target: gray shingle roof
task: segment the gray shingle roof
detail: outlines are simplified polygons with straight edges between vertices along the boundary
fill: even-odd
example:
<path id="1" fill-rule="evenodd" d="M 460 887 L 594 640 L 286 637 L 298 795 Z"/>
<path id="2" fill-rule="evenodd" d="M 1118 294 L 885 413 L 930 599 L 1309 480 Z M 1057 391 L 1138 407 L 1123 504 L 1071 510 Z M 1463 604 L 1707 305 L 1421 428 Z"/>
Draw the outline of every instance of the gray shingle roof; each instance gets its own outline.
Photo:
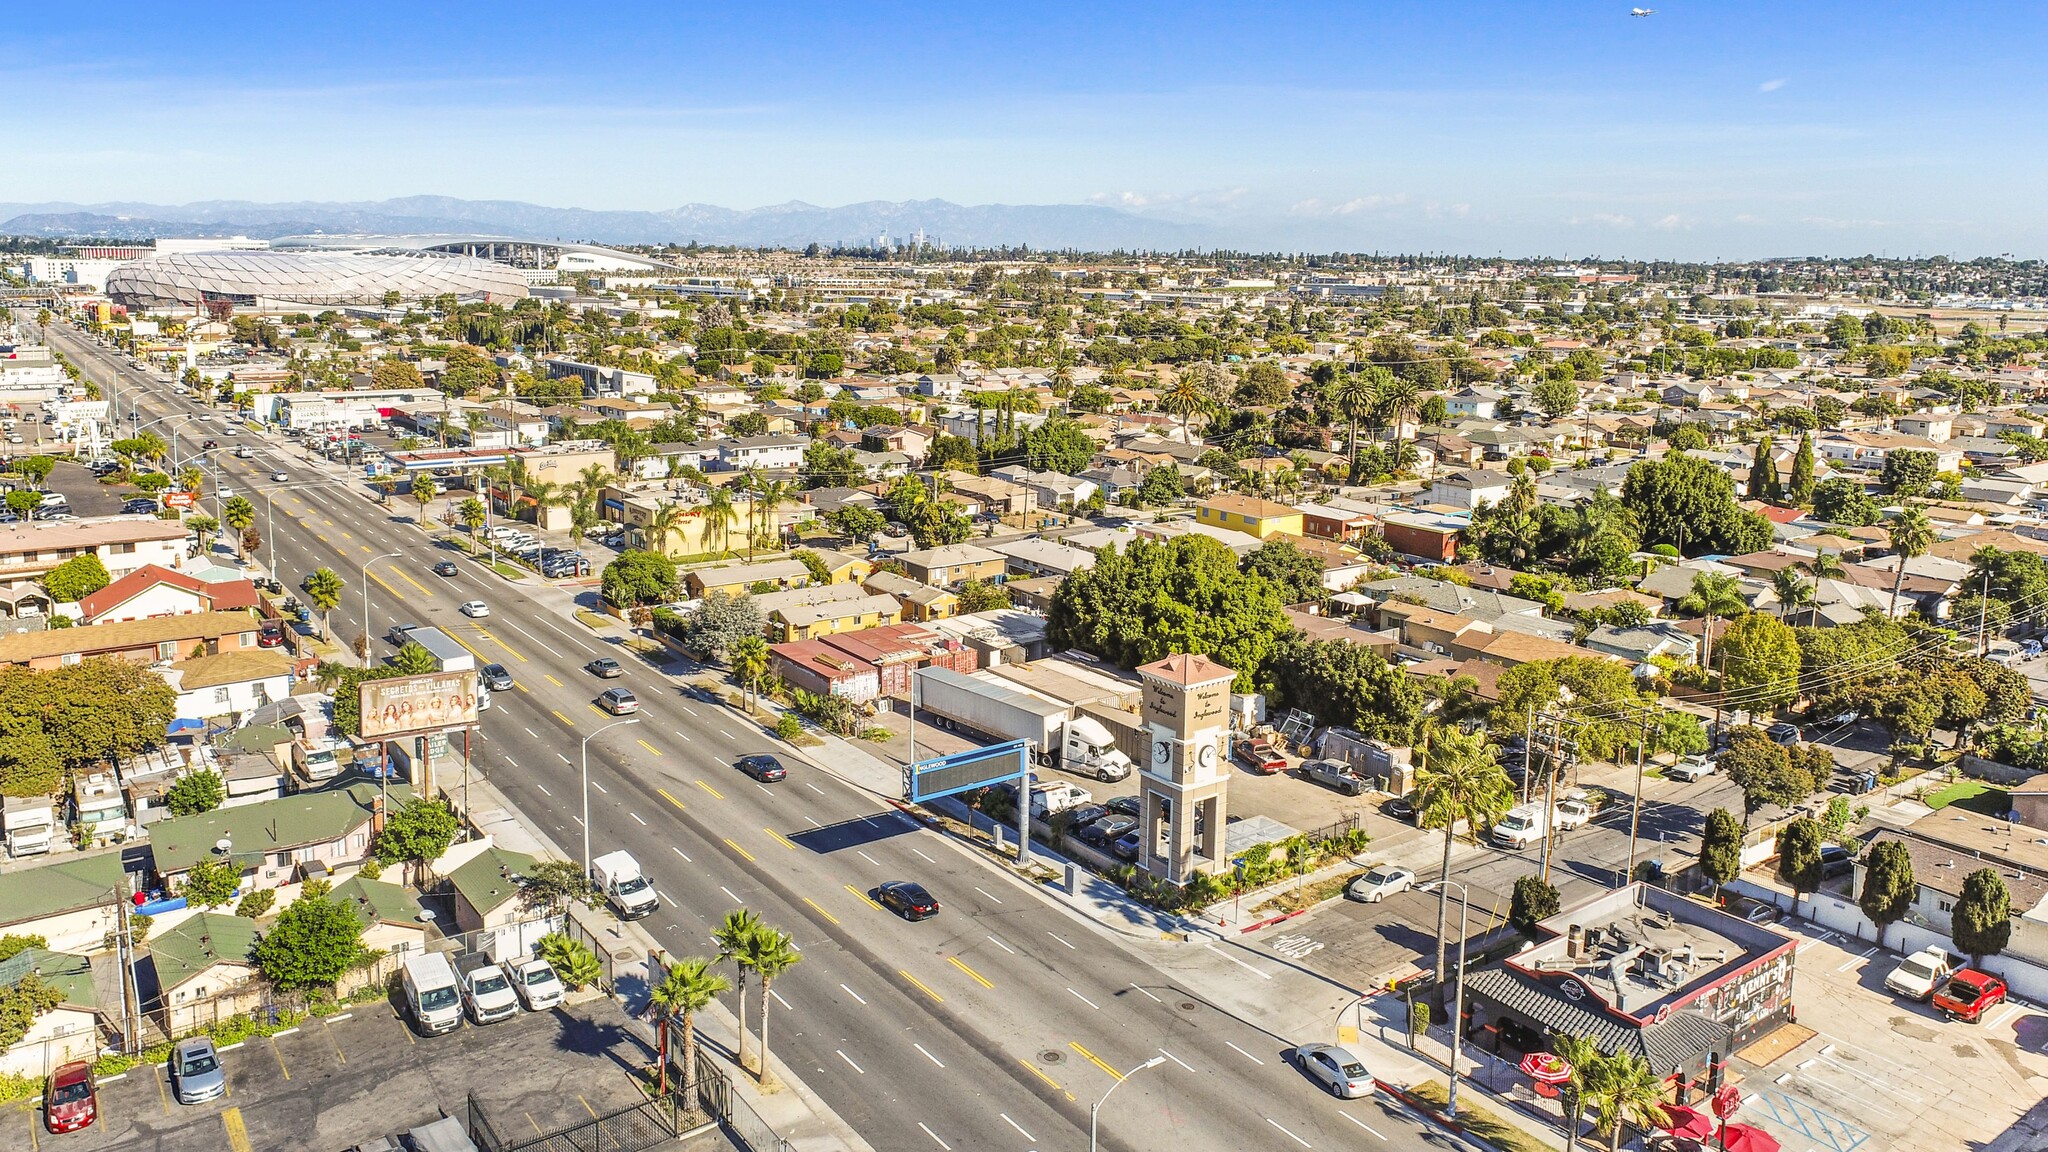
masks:
<path id="1" fill-rule="evenodd" d="M 1696 1058 L 1724 1043 L 1732 1033 L 1728 1028 L 1694 1011 L 1674 1011 L 1663 1023 L 1633 1028 L 1610 1013 L 1572 1003 L 1537 980 L 1504 966 L 1471 972 L 1466 979 L 1467 992 L 1535 1022 L 1551 1032 L 1587 1037 L 1607 1056 L 1622 1052 L 1647 1059 L 1658 1072 L 1691 1064 Z"/>

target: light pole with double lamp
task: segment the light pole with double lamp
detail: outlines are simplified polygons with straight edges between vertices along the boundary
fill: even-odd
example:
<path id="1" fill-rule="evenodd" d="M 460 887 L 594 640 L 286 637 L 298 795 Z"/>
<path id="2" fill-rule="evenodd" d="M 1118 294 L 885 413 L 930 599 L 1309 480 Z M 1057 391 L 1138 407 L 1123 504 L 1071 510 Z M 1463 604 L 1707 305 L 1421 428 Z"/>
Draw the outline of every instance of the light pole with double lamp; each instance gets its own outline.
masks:
<path id="1" fill-rule="evenodd" d="M 1097 1101 L 1090 1104 L 1090 1152 L 1097 1152 L 1097 1119 L 1100 1107 L 1105 1103 L 1116 1088 L 1140 1072 L 1153 1068 L 1165 1062 L 1165 1056 L 1155 1056 L 1134 1068 L 1128 1073 L 1118 1077 Z"/>
<path id="2" fill-rule="evenodd" d="M 1440 879 L 1418 886 L 1418 891 L 1429 892 L 1445 886 L 1456 888 L 1460 894 L 1459 948 L 1453 1014 L 1450 1022 L 1451 1044 L 1447 1099 L 1445 1116 L 1455 1118 L 1458 1089 L 1458 1066 L 1462 1025 L 1462 1008 L 1468 934 L 1469 891 L 1463 883 L 1446 879 Z"/>
<path id="3" fill-rule="evenodd" d="M 588 758 L 588 748 L 591 740 L 616 727 L 627 726 L 639 723 L 641 718 L 636 716 L 615 721 L 600 727 L 582 740 L 581 759 L 581 777 L 583 824 L 583 870 L 586 878 L 590 876 L 591 864 Z"/>
<path id="4" fill-rule="evenodd" d="M 365 559 L 362 563 L 362 577 L 360 589 L 364 601 L 363 612 L 363 636 L 365 643 L 362 659 L 364 667 L 371 667 L 369 643 L 370 639 L 369 633 L 370 619 L 369 566 L 377 560 L 401 557 L 404 553 L 394 551 Z"/>

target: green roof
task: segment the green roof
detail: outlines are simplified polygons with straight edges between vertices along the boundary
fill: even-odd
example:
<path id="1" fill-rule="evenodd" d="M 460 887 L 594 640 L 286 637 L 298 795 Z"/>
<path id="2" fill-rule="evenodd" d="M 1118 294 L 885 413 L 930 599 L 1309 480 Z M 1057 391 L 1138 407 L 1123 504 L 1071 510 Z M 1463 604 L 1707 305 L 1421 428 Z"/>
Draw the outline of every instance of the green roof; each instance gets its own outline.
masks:
<path id="1" fill-rule="evenodd" d="M 493 845 L 459 868 L 448 878 L 456 890 L 479 915 L 486 915 L 520 894 L 520 885 L 512 878 L 529 873 L 537 861 L 536 857 L 500 849 Z"/>
<path id="2" fill-rule="evenodd" d="M 236 859 L 253 864 L 264 854 L 333 841 L 369 823 L 379 786 L 360 782 L 345 788 L 301 793 L 272 800 L 160 821 L 148 827 L 155 868 L 165 874 L 181 873 L 213 852 L 215 844 L 224 837 L 231 841 Z M 394 790 L 393 805 L 407 797 Z"/>
<path id="3" fill-rule="evenodd" d="M 293 739 L 290 730 L 282 725 L 250 725 L 223 736 L 218 742 L 218 746 L 228 750 L 269 754 L 279 745 L 290 743 Z"/>
<path id="4" fill-rule="evenodd" d="M 61 991 L 66 1004 L 84 1009 L 97 1010 L 97 995 L 89 958 L 79 955 L 57 952 L 39 948 L 29 948 L 0 963 L 0 987 L 13 988 L 32 972 Z"/>
<path id="5" fill-rule="evenodd" d="M 173 989 L 222 961 L 254 966 L 253 952 L 257 926 L 254 920 L 223 913 L 202 912 L 149 939 L 148 945 L 161 990 Z"/>
<path id="6" fill-rule="evenodd" d="M 67 857 L 56 863 L 15 869 L 0 873 L 0 927 L 11 927 L 55 915 L 112 904 L 117 900 L 123 869 L 119 851 L 80 857 Z"/>
<path id="7" fill-rule="evenodd" d="M 417 924 L 421 906 L 411 893 L 402 885 L 370 879 L 357 875 L 333 889 L 331 895 L 351 910 L 366 929 L 380 922 Z"/>

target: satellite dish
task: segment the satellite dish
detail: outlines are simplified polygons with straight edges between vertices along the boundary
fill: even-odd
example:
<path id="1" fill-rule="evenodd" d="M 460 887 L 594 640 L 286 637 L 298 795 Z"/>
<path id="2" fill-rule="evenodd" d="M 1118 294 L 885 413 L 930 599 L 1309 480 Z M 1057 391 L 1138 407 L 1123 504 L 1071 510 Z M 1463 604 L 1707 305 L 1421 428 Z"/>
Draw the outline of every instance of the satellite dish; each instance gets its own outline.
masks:
<path id="1" fill-rule="evenodd" d="M 422 909 L 417 918 L 422 922 L 431 924 L 437 919 L 437 915 L 432 909 Z"/>
<path id="2" fill-rule="evenodd" d="M 231 838 L 224 836 L 214 843 L 214 851 L 220 854 L 225 855 L 231 852 L 232 848 L 232 843 Z"/>

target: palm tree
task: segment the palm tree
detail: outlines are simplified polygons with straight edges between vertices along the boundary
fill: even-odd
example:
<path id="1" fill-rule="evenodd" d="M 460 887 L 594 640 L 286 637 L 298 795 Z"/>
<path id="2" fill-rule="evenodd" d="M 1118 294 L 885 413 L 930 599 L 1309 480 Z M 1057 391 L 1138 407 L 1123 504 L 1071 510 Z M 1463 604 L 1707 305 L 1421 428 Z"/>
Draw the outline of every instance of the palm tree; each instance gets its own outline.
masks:
<path id="1" fill-rule="evenodd" d="M 338 607 L 345 584 L 342 578 L 329 567 L 321 567 L 309 575 L 303 586 L 311 605 L 321 614 L 321 633 L 323 641 L 329 638 L 329 615 L 334 608 Z"/>
<path id="2" fill-rule="evenodd" d="M 766 481 L 764 475 L 758 466 L 747 468 L 738 485 L 748 497 L 748 505 L 746 518 L 746 536 L 749 560 L 753 559 L 756 516 L 759 509 L 759 495 Z"/>
<path id="3" fill-rule="evenodd" d="M 1717 619 L 1729 617 L 1744 611 L 1748 604 L 1742 595 L 1738 578 L 1734 575 L 1702 572 L 1694 577 L 1692 591 L 1676 604 L 1680 611 L 1706 618 L 1702 668 L 1712 669 L 1713 626 Z"/>
<path id="4" fill-rule="evenodd" d="M 246 551 L 243 545 L 243 533 L 255 523 L 255 510 L 251 501 L 241 496 L 234 496 L 223 503 L 221 511 L 221 522 L 236 533 L 236 548 L 238 557 L 246 559 Z"/>
<path id="5" fill-rule="evenodd" d="M 471 550 L 475 551 L 477 534 L 488 518 L 486 507 L 481 500 L 473 497 L 464 500 L 458 508 L 458 517 L 468 530 L 471 540 Z"/>
<path id="6" fill-rule="evenodd" d="M 692 956 L 666 967 L 662 981 L 651 990 L 650 1007 L 656 1014 L 660 1030 L 659 1069 L 659 1093 L 666 1095 L 670 1024 L 672 1020 L 679 1022 L 682 1034 L 683 1095 L 686 1102 L 695 1100 L 696 1048 L 695 1015 L 712 1004 L 717 996 L 730 989 L 730 980 L 712 970 L 713 960 Z"/>
<path id="7" fill-rule="evenodd" d="M 752 712 L 761 679 L 766 675 L 769 665 L 770 650 L 765 639 L 757 634 L 742 637 L 734 643 L 729 651 L 729 657 L 736 677 L 747 694 L 746 704 L 750 715 Z"/>
<path id="8" fill-rule="evenodd" d="M 1922 509 L 1918 505 L 1908 504 L 1901 513 L 1887 528 L 1891 549 L 1898 561 L 1888 614 L 1895 619 L 1898 601 L 1908 561 L 1926 553 L 1936 539 L 1934 527 Z"/>
<path id="9" fill-rule="evenodd" d="M 1575 1148 L 1587 1100 L 1586 1093 L 1602 1055 L 1596 1043 L 1587 1037 L 1553 1034 L 1549 1050 L 1570 1065 L 1570 1078 L 1559 1085 L 1560 1101 L 1565 1113 L 1566 1149 Z"/>
<path id="10" fill-rule="evenodd" d="M 1182 418 L 1184 439 L 1192 444 L 1191 421 L 1193 415 L 1205 411 L 1215 401 L 1217 390 L 1216 376 L 1224 371 L 1219 367 L 1204 361 L 1189 365 L 1178 372 L 1174 380 L 1160 400 L 1162 411 Z"/>
<path id="11" fill-rule="evenodd" d="M 1420 400 L 1419 391 L 1413 381 L 1396 376 L 1379 384 L 1378 410 L 1393 423 L 1395 432 L 1395 465 L 1398 470 L 1403 438 L 1401 431 L 1403 423 L 1419 414 Z"/>
<path id="12" fill-rule="evenodd" d="M 1795 608 L 1812 604 L 1815 599 L 1816 587 L 1803 579 L 1797 567 L 1791 566 L 1772 573 L 1771 583 L 1773 591 L 1781 605 L 1781 620 L 1787 620 L 1791 611 Z"/>
<path id="13" fill-rule="evenodd" d="M 1334 399 L 1337 410 L 1349 420 L 1349 455 L 1352 473 L 1355 477 L 1358 447 L 1357 430 L 1359 420 L 1374 409 L 1379 400 L 1379 388 L 1372 377 L 1362 372 L 1352 372 L 1340 377 L 1335 390 Z"/>
<path id="14" fill-rule="evenodd" d="M 735 963 L 736 972 L 733 984 L 738 994 L 739 1041 L 737 1059 L 742 1068 L 746 1067 L 744 1055 L 746 1035 L 746 989 L 751 966 L 752 946 L 751 939 L 763 929 L 757 915 L 750 910 L 738 909 L 727 913 L 712 938 L 719 948 L 718 961 Z"/>
<path id="15" fill-rule="evenodd" d="M 770 1010 L 770 994 L 773 980 L 801 961 L 804 956 L 793 945 L 789 936 L 781 931 L 765 927 L 755 935 L 751 958 L 751 964 L 759 978 L 761 986 L 759 1080 L 765 1084 L 769 1081 L 771 1074 L 768 1019 Z"/>
<path id="16" fill-rule="evenodd" d="M 1816 583 L 1824 579 L 1839 579 L 1846 574 L 1845 566 L 1838 553 L 1817 552 L 1814 556 L 1805 562 L 1804 566 Z"/>
<path id="17" fill-rule="evenodd" d="M 714 532 L 719 540 L 719 551 L 725 551 L 728 543 L 730 530 L 740 517 L 729 488 L 720 486 L 710 488 L 704 513 L 707 522 L 706 531 L 707 538 Z"/>
<path id="18" fill-rule="evenodd" d="M 1667 1121 L 1662 1100 L 1664 1084 L 1644 1059 L 1626 1054 L 1600 1057 L 1595 1063 L 1586 1094 L 1596 1110 L 1598 1129 L 1609 1136 L 1610 1152 L 1619 1152 L 1625 1123 L 1632 1123 L 1646 1131 Z"/>
<path id="19" fill-rule="evenodd" d="M 681 505 L 668 501 L 660 501 L 644 529 L 645 538 L 651 543 L 651 549 L 664 555 L 668 555 L 668 545 L 671 535 L 680 528 L 687 517 L 687 510 Z"/>
<path id="20" fill-rule="evenodd" d="M 1484 729 L 1469 733 L 1431 721 L 1424 730 L 1422 763 L 1416 775 L 1417 789 L 1415 804 L 1419 827 L 1444 829 L 1442 873 L 1447 877 L 1456 824 L 1465 822 L 1468 836 L 1476 843 L 1481 834 L 1513 804 L 1513 786 L 1488 747 Z M 1449 885 L 1440 889 L 1437 940 L 1437 974 L 1444 973 Z"/>
<path id="21" fill-rule="evenodd" d="M 777 528 L 776 514 L 780 507 L 790 502 L 794 497 L 794 489 L 790 483 L 783 481 L 764 481 L 758 484 L 754 502 L 759 506 L 761 513 L 760 535 L 779 542 L 780 536 L 779 530 L 771 536 L 770 531 Z M 753 551 L 753 541 L 750 540 L 750 559 Z"/>

